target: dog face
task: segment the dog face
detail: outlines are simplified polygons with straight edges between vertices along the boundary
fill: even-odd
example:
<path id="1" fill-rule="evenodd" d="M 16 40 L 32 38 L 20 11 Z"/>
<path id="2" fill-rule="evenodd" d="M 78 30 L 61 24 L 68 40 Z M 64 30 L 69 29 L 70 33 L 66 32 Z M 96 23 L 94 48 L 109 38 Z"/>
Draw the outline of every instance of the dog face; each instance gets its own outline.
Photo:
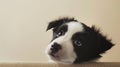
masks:
<path id="1" fill-rule="evenodd" d="M 91 28 L 82 23 L 81 23 L 76 20 L 73 19 L 75 18 L 63 18 L 56 20 L 49 23 L 47 30 L 51 29 L 52 27 L 53 29 L 53 39 L 52 39 L 50 44 L 48 46 L 46 50 L 46 54 L 48 55 L 49 59 L 50 59 L 56 62 L 69 63 L 78 63 L 91 60 L 101 57 L 100 54 L 105 52 L 107 50 L 111 48 L 113 44 L 109 41 L 111 40 L 107 40 L 106 37 L 102 36 L 99 32 L 100 31 L 96 30 L 94 26 L 92 27 Z"/>

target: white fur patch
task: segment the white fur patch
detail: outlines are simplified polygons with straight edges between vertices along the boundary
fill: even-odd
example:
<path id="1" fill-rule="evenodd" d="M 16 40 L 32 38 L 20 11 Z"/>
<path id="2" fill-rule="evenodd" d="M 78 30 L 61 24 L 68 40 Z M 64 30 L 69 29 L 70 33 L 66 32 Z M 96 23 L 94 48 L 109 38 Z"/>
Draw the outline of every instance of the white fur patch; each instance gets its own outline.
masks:
<path id="1" fill-rule="evenodd" d="M 71 39 L 74 33 L 75 34 L 77 32 L 83 32 L 84 30 L 82 24 L 77 22 L 70 22 L 65 25 L 68 25 L 68 30 L 65 34 L 64 36 L 61 36 L 53 40 L 48 46 L 46 50 L 46 52 L 49 58 L 50 59 L 56 62 L 65 63 L 73 63 L 77 57 L 75 51 L 74 53 L 74 48 L 72 43 L 71 40 Z M 57 53 L 55 54 L 59 56 L 59 58 L 57 59 L 49 55 L 50 51 L 51 52 L 50 48 L 53 43 L 55 43 L 55 42 L 61 45 L 62 47 L 62 49 Z"/>

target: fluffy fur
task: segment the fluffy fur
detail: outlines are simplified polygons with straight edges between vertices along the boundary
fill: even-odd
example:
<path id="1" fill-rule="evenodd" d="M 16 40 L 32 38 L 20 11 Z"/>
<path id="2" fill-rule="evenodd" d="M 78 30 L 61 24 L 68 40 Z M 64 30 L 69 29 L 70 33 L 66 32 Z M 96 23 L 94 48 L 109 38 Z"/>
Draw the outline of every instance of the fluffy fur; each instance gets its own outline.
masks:
<path id="1" fill-rule="evenodd" d="M 109 50 L 114 44 L 113 44 L 110 39 L 109 41 L 106 37 L 107 36 L 103 36 L 95 26 L 90 27 L 86 25 L 83 23 L 79 22 L 73 18 L 61 18 L 50 22 L 47 28 L 47 30 L 51 29 L 52 27 L 53 31 L 53 37 L 50 44 L 48 46 L 45 52 L 46 52 L 46 53 L 50 60 L 52 60 L 56 62 L 63 63 L 80 63 L 82 62 L 94 60 L 99 58 L 103 56 L 99 55 L 106 52 L 105 51 Z"/>

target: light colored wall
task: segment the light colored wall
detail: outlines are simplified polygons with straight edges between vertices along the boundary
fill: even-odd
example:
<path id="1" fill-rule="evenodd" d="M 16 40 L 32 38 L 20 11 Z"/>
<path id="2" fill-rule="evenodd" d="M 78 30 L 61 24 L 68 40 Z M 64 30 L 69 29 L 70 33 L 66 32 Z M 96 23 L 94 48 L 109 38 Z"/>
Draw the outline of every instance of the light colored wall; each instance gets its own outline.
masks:
<path id="1" fill-rule="evenodd" d="M 1 62 L 6 61 L 28 61 L 41 62 L 39 61 L 46 62 L 47 60 L 47 58 L 45 54 L 44 55 L 44 51 L 46 47 L 49 43 L 52 35 L 51 31 L 47 32 L 46 33 L 46 28 L 49 21 L 53 20 L 56 18 L 66 16 L 74 17 L 80 21 L 90 26 L 93 24 L 96 25 L 101 28 L 101 29 L 103 33 L 108 35 L 110 39 L 111 37 L 116 45 L 109 51 L 110 52 L 103 57 L 106 57 L 100 60 L 103 61 L 120 61 L 120 30 L 119 32 L 120 26 L 120 0 L 0 0 L 0 60 Z"/>

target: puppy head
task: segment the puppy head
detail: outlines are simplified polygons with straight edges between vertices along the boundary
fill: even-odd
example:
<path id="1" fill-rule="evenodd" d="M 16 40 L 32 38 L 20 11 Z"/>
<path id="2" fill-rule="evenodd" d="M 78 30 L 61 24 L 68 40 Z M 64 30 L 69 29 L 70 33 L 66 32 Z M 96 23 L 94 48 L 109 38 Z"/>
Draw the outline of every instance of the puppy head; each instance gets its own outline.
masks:
<path id="1" fill-rule="evenodd" d="M 49 59 L 50 59 L 56 62 L 69 63 L 78 63 L 91 60 L 101 57 L 100 54 L 105 52 L 107 50 L 111 48 L 113 44 L 102 35 L 101 34 L 97 29 L 93 26 L 91 28 L 84 24 L 79 22 L 73 18 L 60 18 L 62 19 L 55 20 L 49 23 L 49 24 L 47 28 L 47 30 L 52 29 L 53 29 L 53 37 L 50 44 L 48 46 L 46 50 L 46 54 L 48 55 Z"/>

